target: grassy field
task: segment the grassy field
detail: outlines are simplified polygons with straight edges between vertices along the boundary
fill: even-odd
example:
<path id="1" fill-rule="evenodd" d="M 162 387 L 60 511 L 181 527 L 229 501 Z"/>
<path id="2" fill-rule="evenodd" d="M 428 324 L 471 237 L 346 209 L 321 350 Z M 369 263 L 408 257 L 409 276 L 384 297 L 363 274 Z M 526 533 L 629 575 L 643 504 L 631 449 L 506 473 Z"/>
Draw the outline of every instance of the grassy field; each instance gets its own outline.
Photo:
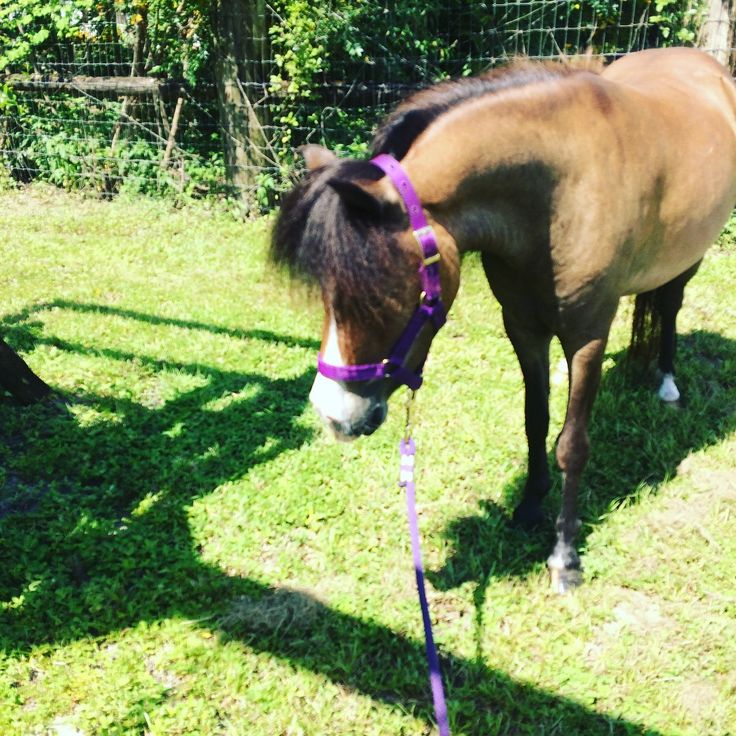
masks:
<path id="1" fill-rule="evenodd" d="M 402 497 L 395 485 L 401 397 L 396 397 L 386 428 L 356 444 L 336 445 L 323 436 L 307 402 L 321 322 L 320 310 L 270 272 L 265 262 L 267 222 L 244 225 L 219 212 L 140 201 L 101 203 L 39 190 L 0 194 L 0 331 L 62 399 L 24 409 L 0 395 L 0 733 L 6 736 L 94 734 L 305 736 L 431 734 L 433 723 Z M 509 515 L 524 479 L 525 447 L 520 373 L 476 259 L 466 259 L 461 295 L 429 358 L 426 387 L 418 395 L 418 496 L 432 610 L 446 678 L 453 734 L 723 736 L 736 732 L 736 236 L 726 234 L 689 288 L 682 314 L 679 383 L 684 399 L 681 409 L 665 408 L 654 395 L 655 376 L 633 385 L 622 371 L 631 305 L 622 304 L 610 345 L 593 428 L 593 457 L 584 480 L 581 542 L 587 585 L 565 598 L 548 593 L 545 562 L 553 527 L 531 535 L 509 528 Z M 553 387 L 551 438 L 560 430 L 566 387 L 563 379 Z M 551 520 L 560 498 L 557 482 L 547 506 Z"/>

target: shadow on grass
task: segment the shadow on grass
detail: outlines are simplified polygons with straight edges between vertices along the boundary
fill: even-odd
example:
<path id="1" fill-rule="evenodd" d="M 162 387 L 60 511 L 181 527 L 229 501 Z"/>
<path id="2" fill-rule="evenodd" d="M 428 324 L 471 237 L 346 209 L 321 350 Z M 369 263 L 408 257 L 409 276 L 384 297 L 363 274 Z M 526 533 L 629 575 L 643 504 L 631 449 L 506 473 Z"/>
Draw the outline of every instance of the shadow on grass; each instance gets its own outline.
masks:
<path id="1" fill-rule="evenodd" d="M 91 303 L 77 302 L 61 299 L 37 304 L 32 308 L 4 317 L 0 322 L 0 329 L 17 349 L 27 350 L 40 339 L 38 328 L 41 322 L 30 322 L 31 315 L 50 309 L 63 309 L 75 312 L 121 317 L 153 325 L 205 331 L 211 334 L 230 337 L 235 339 L 258 340 L 283 344 L 289 347 L 300 347 L 316 351 L 320 346 L 319 341 L 278 334 L 265 330 L 243 330 L 208 324 L 197 321 L 158 316 L 133 310 Z"/>
<path id="2" fill-rule="evenodd" d="M 702 330 L 680 337 L 678 348 L 678 384 L 684 397 L 679 407 L 664 405 L 657 396 L 653 382 L 632 380 L 626 369 L 625 350 L 613 355 L 614 365 L 604 373 L 590 426 L 591 458 L 584 474 L 578 510 L 583 522 L 578 544 L 580 549 L 603 515 L 626 499 L 633 497 L 644 484 L 655 489 L 676 475 L 680 464 L 689 454 L 717 443 L 736 430 L 736 342 Z M 503 492 L 504 507 L 491 501 L 481 501 L 480 513 L 454 520 L 444 532 L 454 551 L 443 568 L 428 575 L 434 586 L 444 591 L 470 581 L 475 582 L 476 625 L 481 627 L 486 590 L 492 577 L 522 576 L 543 565 L 554 543 L 554 520 L 559 509 L 561 482 L 557 470 L 549 497 L 544 503 L 549 515 L 547 526 L 533 532 L 512 528 L 509 523 L 510 512 L 521 495 L 527 475 L 516 477 Z M 547 456 L 551 467 L 556 468 L 554 450 Z"/>
<path id="3" fill-rule="evenodd" d="M 81 425 L 66 405 L 54 402 L 24 409 L 0 400 L 0 437 L 5 443 L 4 518 L 0 518 L 0 558 L 6 560 L 0 573 L 0 600 L 13 602 L 0 608 L 0 646 L 8 653 L 28 652 L 34 645 L 109 635 L 126 627 L 176 616 L 218 623 L 222 636 L 239 639 L 249 647 L 300 666 L 431 723 L 423 643 L 400 635 L 386 627 L 332 610 L 306 593 L 231 575 L 202 559 L 189 525 L 188 510 L 193 500 L 310 440 L 310 433 L 296 421 L 304 409 L 312 371 L 289 380 L 270 380 L 261 375 L 229 372 L 202 365 L 162 361 L 109 349 L 98 350 L 41 336 L 39 330 L 22 331 L 31 314 L 10 320 L 16 341 L 30 345 L 48 341 L 60 349 L 141 363 L 156 371 L 175 370 L 205 378 L 203 385 L 151 409 L 129 400 L 91 395 L 65 397 L 72 405 L 76 399 L 115 420 Z M 443 657 L 454 729 L 457 734 L 657 734 L 650 729 L 591 711 L 579 704 L 518 682 L 501 672 L 450 654 Z M 125 311 L 55 301 L 55 307 L 102 312 L 158 324 L 211 329 L 200 323 L 186 323 Z M 236 394 L 242 397 L 214 413 L 206 409 L 209 401 Z M 256 338 L 300 346 L 301 341 L 260 332 Z M 253 339 L 255 333 L 228 331 L 231 336 Z M 482 565 L 506 563 L 481 556 Z"/>

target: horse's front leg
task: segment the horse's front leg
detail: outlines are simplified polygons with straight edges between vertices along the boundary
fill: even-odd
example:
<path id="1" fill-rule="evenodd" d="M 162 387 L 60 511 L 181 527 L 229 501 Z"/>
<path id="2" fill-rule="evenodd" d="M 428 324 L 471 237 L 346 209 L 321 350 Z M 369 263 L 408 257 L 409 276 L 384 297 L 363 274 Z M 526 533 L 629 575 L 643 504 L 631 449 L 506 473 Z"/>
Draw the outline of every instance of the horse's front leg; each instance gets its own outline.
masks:
<path id="1" fill-rule="evenodd" d="M 578 348 L 568 351 L 563 342 L 570 369 L 569 397 L 565 421 L 557 443 L 556 458 L 563 475 L 562 507 L 556 523 L 557 541 L 548 563 L 553 589 L 561 594 L 577 586 L 582 582 L 580 559 L 574 544 L 581 524 L 577 514 L 577 497 L 582 474 L 588 459 L 590 446 L 588 432 L 588 425 L 593 404 L 600 382 L 602 361 L 607 337 L 588 340 Z"/>
<path id="2" fill-rule="evenodd" d="M 532 329 L 521 327 L 504 311 L 504 324 L 519 361 L 525 383 L 525 426 L 528 444 L 528 471 L 523 496 L 513 515 L 514 523 L 526 528 L 535 527 L 543 521 L 541 505 L 551 486 L 546 444 L 549 422 L 549 349 L 552 335 L 542 329 Z"/>

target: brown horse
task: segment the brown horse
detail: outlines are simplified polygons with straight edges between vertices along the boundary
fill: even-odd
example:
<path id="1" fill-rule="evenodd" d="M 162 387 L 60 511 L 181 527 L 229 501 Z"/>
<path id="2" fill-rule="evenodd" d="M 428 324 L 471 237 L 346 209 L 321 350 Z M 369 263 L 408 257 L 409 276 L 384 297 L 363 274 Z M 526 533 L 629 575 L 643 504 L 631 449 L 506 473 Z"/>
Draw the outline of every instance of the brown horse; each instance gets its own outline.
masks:
<path id="1" fill-rule="evenodd" d="M 581 582 L 580 563 L 574 544 L 579 525 L 576 503 L 581 476 L 589 455 L 588 422 L 600 379 L 602 359 L 612 321 L 622 295 L 637 294 L 635 326 L 647 306 L 660 319 L 659 367 L 663 375 L 660 397 L 674 401 L 680 396 L 674 381 L 675 321 L 686 285 L 736 205 L 736 89 L 727 70 L 701 51 L 678 48 L 634 53 L 601 70 L 522 63 L 475 78 L 439 84 L 409 97 L 384 123 L 373 141 L 373 154 L 388 153 L 398 159 L 414 185 L 439 245 L 442 300 L 449 308 L 458 290 L 460 256 L 467 251 L 480 251 L 489 285 L 502 307 L 505 327 L 518 357 L 525 382 L 525 417 L 529 451 L 526 487 L 513 519 L 528 526 L 541 520 L 540 504 L 550 485 L 547 451 L 550 340 L 559 337 L 569 368 L 569 395 L 564 425 L 557 442 L 556 457 L 564 478 L 562 505 L 556 525 L 557 543 L 548 561 L 555 589 L 563 591 Z M 335 366 L 380 361 L 400 335 L 415 308 L 419 292 L 420 249 L 410 229 L 405 208 L 391 180 L 370 161 L 339 160 L 323 147 L 309 146 L 303 151 L 309 173 L 285 199 L 273 233 L 272 258 L 320 286 L 325 309 L 322 358 Z M 398 384 L 395 380 L 339 381 L 318 374 L 310 395 L 315 408 L 339 438 L 349 438 L 374 431 L 386 417 L 386 400 Z M 434 330 L 423 328 L 406 361 L 412 368 L 423 364 Z"/>

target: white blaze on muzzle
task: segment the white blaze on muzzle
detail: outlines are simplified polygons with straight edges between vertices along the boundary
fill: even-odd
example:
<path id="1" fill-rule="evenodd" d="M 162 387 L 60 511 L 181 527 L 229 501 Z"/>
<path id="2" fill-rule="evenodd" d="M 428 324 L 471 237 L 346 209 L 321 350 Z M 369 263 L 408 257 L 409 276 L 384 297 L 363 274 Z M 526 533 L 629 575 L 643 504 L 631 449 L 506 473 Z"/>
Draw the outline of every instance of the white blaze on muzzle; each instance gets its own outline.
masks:
<path id="1" fill-rule="evenodd" d="M 362 397 L 347 390 L 342 383 L 318 373 L 313 384 L 309 398 L 315 409 L 322 419 L 335 430 L 346 435 L 348 429 L 363 422 L 373 403 L 371 399 Z M 323 347 L 323 353 L 324 359 L 334 365 L 343 366 L 347 364 L 340 351 L 336 321 L 333 313 L 330 317 L 326 343 Z M 342 432 L 339 427 L 345 428 Z"/>

